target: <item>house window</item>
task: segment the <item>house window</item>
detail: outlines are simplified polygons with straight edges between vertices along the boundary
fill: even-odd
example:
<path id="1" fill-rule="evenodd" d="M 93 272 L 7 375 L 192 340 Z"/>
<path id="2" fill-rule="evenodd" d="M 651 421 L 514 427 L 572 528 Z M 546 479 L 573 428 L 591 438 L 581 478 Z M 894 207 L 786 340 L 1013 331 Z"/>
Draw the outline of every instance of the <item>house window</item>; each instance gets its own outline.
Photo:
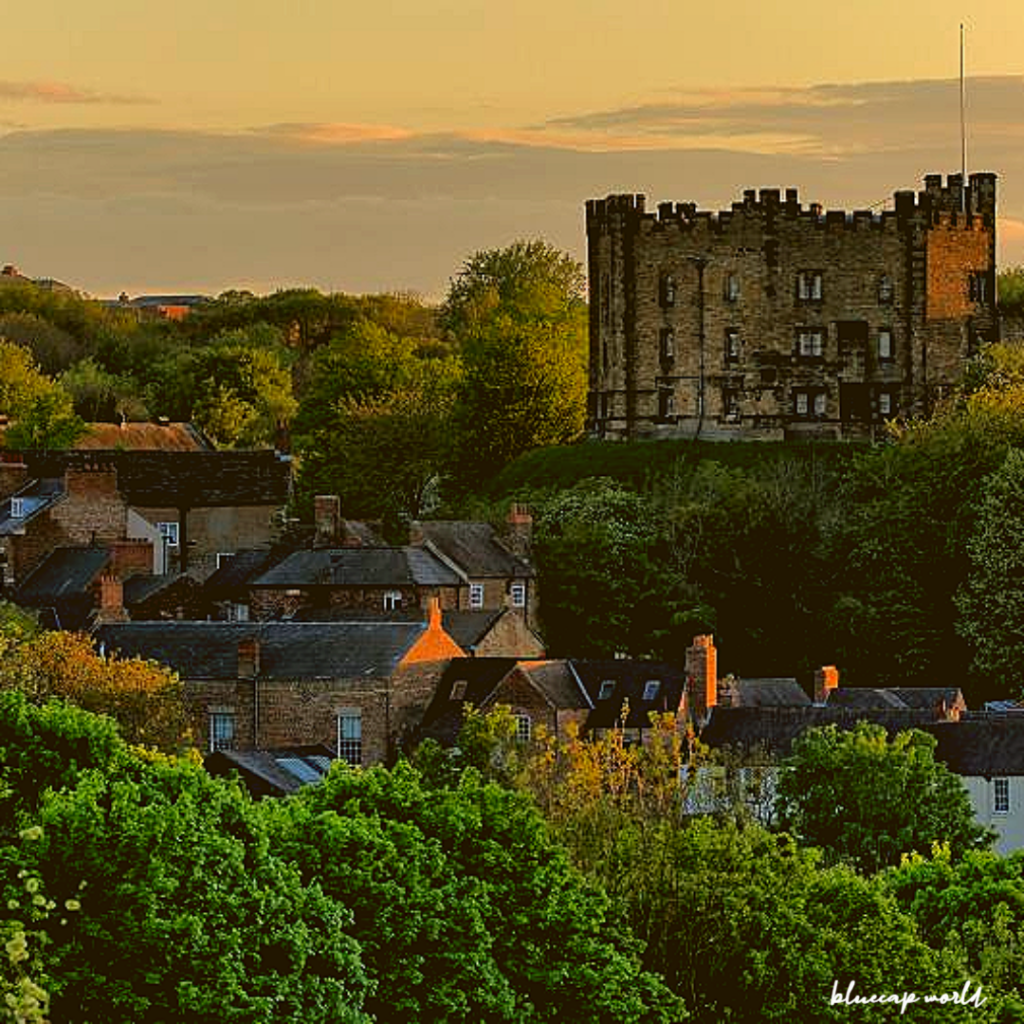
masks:
<path id="1" fill-rule="evenodd" d="M 464 700 L 468 684 L 468 680 L 457 680 L 453 683 L 450 698 L 452 701 L 460 701 Z"/>
<path id="2" fill-rule="evenodd" d="M 400 591 L 390 590 L 383 593 L 383 608 L 386 612 L 400 609 L 402 604 L 402 594 Z"/>
<path id="3" fill-rule="evenodd" d="M 892 279 L 887 275 L 882 275 L 879 280 L 878 285 L 878 300 L 879 304 L 890 304 L 893 300 L 893 296 L 894 292 Z"/>
<path id="4" fill-rule="evenodd" d="M 471 609 L 479 609 L 484 607 L 484 585 L 479 583 L 471 583 L 469 587 L 469 605 Z"/>
<path id="5" fill-rule="evenodd" d="M 216 568 L 219 569 L 223 567 L 228 561 L 234 557 L 234 552 L 218 552 L 216 555 Z"/>
<path id="6" fill-rule="evenodd" d="M 739 361 L 741 352 L 740 332 L 736 329 L 727 329 L 725 337 L 725 362 L 732 363 Z"/>
<path id="7" fill-rule="evenodd" d="M 179 522 L 159 522 L 155 525 L 164 544 L 168 548 L 179 548 Z"/>
<path id="8" fill-rule="evenodd" d="M 338 731 L 337 750 L 338 758 L 352 765 L 362 765 L 362 719 L 361 710 L 357 708 L 342 709 L 338 714 Z"/>
<path id="9" fill-rule="evenodd" d="M 606 679 L 601 682 L 598 698 L 598 700 L 603 700 L 610 699 L 614 693 L 615 685 L 615 681 L 610 679 Z"/>
<path id="10" fill-rule="evenodd" d="M 510 589 L 511 602 L 513 607 L 522 608 L 526 606 L 526 583 L 512 583 Z"/>
<path id="11" fill-rule="evenodd" d="M 826 412 L 827 402 L 827 395 L 823 392 L 818 392 L 813 397 L 813 407 L 814 415 L 818 417 L 824 416 Z"/>
<path id="12" fill-rule="evenodd" d="M 532 720 L 530 716 L 525 714 L 516 714 L 516 738 L 519 743 L 525 744 L 530 742 L 532 735 Z"/>
<path id="13" fill-rule="evenodd" d="M 878 404 L 879 414 L 883 416 L 887 416 L 892 414 L 892 397 L 890 393 L 884 391 L 879 393 L 878 398 Z"/>
<path id="14" fill-rule="evenodd" d="M 879 361 L 891 361 L 893 357 L 892 335 L 890 329 L 884 328 L 879 331 L 877 348 Z"/>
<path id="15" fill-rule="evenodd" d="M 667 274 L 663 274 L 660 279 L 660 302 L 663 307 L 669 307 L 674 306 L 676 299 L 676 282 L 674 276 Z"/>
<path id="16" fill-rule="evenodd" d="M 993 813 L 1002 815 L 1009 814 L 1010 810 L 1010 803 L 1009 778 L 993 778 Z"/>
<path id="17" fill-rule="evenodd" d="M 23 518 L 25 514 L 24 500 L 22 498 L 12 497 L 10 500 L 10 514 L 12 518 L 17 519 Z"/>
<path id="18" fill-rule="evenodd" d="M 794 408 L 796 416 L 807 416 L 809 409 L 809 397 L 807 391 L 799 391 L 795 393 L 795 401 Z"/>
<path id="19" fill-rule="evenodd" d="M 740 286 L 738 274 L 732 273 L 728 273 L 725 278 L 724 297 L 727 302 L 735 302 L 739 300 L 740 296 Z"/>
<path id="20" fill-rule="evenodd" d="M 228 605 L 227 612 L 227 620 L 233 622 L 245 622 L 249 621 L 249 608 L 248 604 L 236 602 L 233 602 Z"/>
<path id="21" fill-rule="evenodd" d="M 643 694 L 643 700 L 646 702 L 652 701 L 657 697 L 661 685 L 659 680 L 649 680 L 645 682 Z"/>
<path id="22" fill-rule="evenodd" d="M 663 328 L 660 333 L 660 351 L 661 359 L 665 361 L 673 359 L 675 355 L 675 331 L 671 328 Z"/>
<path id="23" fill-rule="evenodd" d="M 212 712 L 209 716 L 209 752 L 234 749 L 235 743 L 235 714 L 231 712 Z"/>
<path id="24" fill-rule="evenodd" d="M 819 328 L 800 328 L 797 333 L 796 354 L 802 358 L 818 358 L 822 357 L 824 349 L 823 331 Z"/>
<path id="25" fill-rule="evenodd" d="M 806 270 L 799 273 L 797 277 L 797 297 L 799 301 L 809 302 L 822 300 L 823 294 L 823 276 L 821 270 Z"/>

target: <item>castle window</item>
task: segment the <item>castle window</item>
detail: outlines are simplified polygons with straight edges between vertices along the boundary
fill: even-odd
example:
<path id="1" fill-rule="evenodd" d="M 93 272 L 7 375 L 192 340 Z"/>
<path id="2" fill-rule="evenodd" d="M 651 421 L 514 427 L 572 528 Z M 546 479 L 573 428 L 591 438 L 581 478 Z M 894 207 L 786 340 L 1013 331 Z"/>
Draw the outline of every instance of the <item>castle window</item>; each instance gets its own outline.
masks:
<path id="1" fill-rule="evenodd" d="M 882 274 L 878 282 L 878 300 L 879 304 L 890 304 L 893 300 L 894 291 L 892 279 L 887 275 Z"/>
<path id="2" fill-rule="evenodd" d="M 877 351 L 879 361 L 891 361 L 893 358 L 892 334 L 888 328 L 879 330 Z"/>
<path id="3" fill-rule="evenodd" d="M 806 270 L 799 272 L 797 279 L 797 297 L 799 301 L 806 302 L 820 301 L 823 296 L 823 273 L 819 270 Z"/>
<path id="4" fill-rule="evenodd" d="M 725 361 L 731 363 L 736 362 L 740 360 L 741 347 L 740 334 L 737 329 L 731 328 L 726 330 L 725 341 Z"/>
<path id="5" fill-rule="evenodd" d="M 676 282 L 674 276 L 669 274 L 663 274 L 660 279 L 660 302 L 663 307 L 670 307 L 675 305 L 676 297 Z"/>
<path id="6" fill-rule="evenodd" d="M 660 353 L 662 361 L 667 361 L 673 359 L 675 355 L 675 331 L 671 328 L 663 328 L 660 333 Z"/>
<path id="7" fill-rule="evenodd" d="M 989 301 L 988 273 L 984 272 L 974 272 L 969 275 L 968 282 L 968 290 L 969 300 L 976 303 L 985 303 Z"/>
<path id="8" fill-rule="evenodd" d="M 737 391 L 729 389 L 723 390 L 722 408 L 725 421 L 731 423 L 737 423 L 741 420 L 739 397 Z"/>
<path id="9" fill-rule="evenodd" d="M 823 331 L 819 328 L 800 328 L 797 333 L 796 346 L 796 354 L 802 358 L 821 358 L 824 353 L 824 346 Z"/>
<path id="10" fill-rule="evenodd" d="M 724 287 L 724 297 L 727 302 L 735 302 L 739 300 L 740 296 L 740 284 L 738 275 L 734 273 L 728 273 L 725 278 Z"/>

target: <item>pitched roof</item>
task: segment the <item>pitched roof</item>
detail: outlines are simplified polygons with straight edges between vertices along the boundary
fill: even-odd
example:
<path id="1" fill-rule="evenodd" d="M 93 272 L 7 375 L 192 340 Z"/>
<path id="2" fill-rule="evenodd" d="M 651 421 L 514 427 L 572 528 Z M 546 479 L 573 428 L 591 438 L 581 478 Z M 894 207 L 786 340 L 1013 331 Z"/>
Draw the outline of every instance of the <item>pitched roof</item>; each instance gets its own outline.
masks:
<path id="1" fill-rule="evenodd" d="M 328 774 L 334 755 L 330 749 L 321 744 L 270 750 L 222 750 L 213 752 L 204 759 L 204 766 L 211 775 L 223 776 L 238 772 L 243 783 L 253 796 L 284 796 L 295 792 L 304 785 L 319 783 Z"/>
<path id="2" fill-rule="evenodd" d="M 281 556 L 269 548 L 240 549 L 221 564 L 205 581 L 204 590 L 209 597 L 214 600 L 231 598 L 246 593 L 249 582 L 264 572 Z"/>
<path id="3" fill-rule="evenodd" d="M 945 762 L 950 769 L 960 775 L 982 777 L 1024 775 L 1024 714 L 1018 712 L 998 713 L 976 713 L 956 721 L 931 723 L 927 730 L 937 738 L 936 759 Z"/>
<path id="4" fill-rule="evenodd" d="M 808 705 L 799 707 L 714 707 L 700 738 L 711 747 L 728 747 L 749 753 L 760 752 L 773 760 L 790 756 L 793 741 L 808 729 L 833 724 L 843 730 L 851 729 L 861 720 L 882 725 L 890 736 L 910 728 L 924 729 L 935 722 L 933 711 L 907 708 L 854 708 Z"/>
<path id="5" fill-rule="evenodd" d="M 493 526 L 485 522 L 450 520 L 418 522 L 425 540 L 470 577 L 530 577 L 534 575 L 532 568 L 502 545 Z"/>
<path id="6" fill-rule="evenodd" d="M 587 694 L 576 675 L 570 662 L 565 659 L 548 659 L 544 660 L 520 662 L 518 667 L 547 698 L 554 707 L 561 710 L 577 709 L 588 709 L 593 706 Z"/>
<path id="7" fill-rule="evenodd" d="M 116 469 L 119 492 L 132 504 L 139 506 L 167 506 L 197 508 L 254 505 L 280 506 L 289 496 L 291 469 L 290 458 L 269 450 L 239 451 L 116 451 L 24 452 L 24 459 L 32 476 L 62 479 L 66 468 L 110 467 Z"/>
<path id="8" fill-rule="evenodd" d="M 812 702 L 795 678 L 744 678 L 731 680 L 728 686 L 733 707 L 788 707 L 808 705 Z"/>
<path id="9" fill-rule="evenodd" d="M 296 552 L 251 582 L 253 586 L 396 586 L 411 585 L 432 587 L 457 585 L 461 583 L 460 577 L 430 552 L 418 547 L 340 548 Z"/>
<path id="10" fill-rule="evenodd" d="M 20 534 L 24 531 L 24 525 L 45 510 L 64 498 L 63 481 L 55 478 L 32 479 L 12 495 L 0 502 L 0 536 Z M 20 500 L 22 504 L 22 514 L 17 517 L 13 515 L 14 499 Z"/>
<path id="11" fill-rule="evenodd" d="M 481 707 L 493 693 L 499 684 L 517 664 L 515 658 L 453 658 L 445 670 L 424 715 L 419 732 L 419 738 L 432 738 L 447 746 L 454 745 L 463 722 L 465 705 Z M 458 690 L 454 689 L 456 683 L 466 683 Z"/>
<path id="12" fill-rule="evenodd" d="M 92 585 L 111 557 L 111 549 L 101 546 L 68 546 L 55 549 L 29 574 L 16 591 L 15 598 L 17 603 L 37 607 L 55 605 L 60 600 L 69 596 L 82 594 Z"/>
<path id="13" fill-rule="evenodd" d="M 892 688 L 840 687 L 830 691 L 827 696 L 827 704 L 831 706 L 855 708 L 911 708 L 934 711 L 942 703 L 947 707 L 964 706 L 962 691 L 957 687 L 898 687 Z"/>
<path id="14" fill-rule="evenodd" d="M 668 664 L 629 659 L 599 660 L 573 660 L 571 666 L 593 705 L 586 724 L 587 729 L 613 727 L 620 724 L 624 702 L 629 702 L 629 713 L 624 725 L 628 728 L 650 728 L 650 712 L 678 714 L 682 700 L 685 686 L 685 673 L 681 667 Z M 648 683 L 656 681 L 660 684 L 651 699 L 644 699 Z"/>
<path id="15" fill-rule="evenodd" d="M 74 444 L 77 450 L 117 450 L 122 449 L 139 450 L 188 451 L 211 450 L 211 446 L 189 423 L 165 423 L 141 422 L 107 423 L 96 422 L 88 424 L 87 432 Z"/>
<path id="16" fill-rule="evenodd" d="M 382 678 L 392 675 L 402 658 L 426 630 L 426 623 L 371 622 L 305 623 L 287 622 L 239 623 L 170 621 L 166 622 L 136 622 L 103 626 L 96 630 L 96 637 L 127 656 L 136 655 L 157 661 L 175 670 L 185 680 L 222 680 L 237 678 L 239 642 L 256 638 L 260 646 L 260 679 L 294 680 Z"/>

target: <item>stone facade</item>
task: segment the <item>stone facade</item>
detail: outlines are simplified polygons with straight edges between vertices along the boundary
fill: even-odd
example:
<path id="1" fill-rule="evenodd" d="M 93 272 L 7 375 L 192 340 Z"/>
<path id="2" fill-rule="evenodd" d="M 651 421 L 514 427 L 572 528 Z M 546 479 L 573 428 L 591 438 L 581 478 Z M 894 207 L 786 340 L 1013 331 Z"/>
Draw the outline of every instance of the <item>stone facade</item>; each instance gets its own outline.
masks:
<path id="1" fill-rule="evenodd" d="M 659 203 L 657 215 L 645 212 L 644 196 L 623 195 L 588 201 L 586 209 L 590 298 L 590 351 L 588 429 L 602 438 L 680 436 L 709 438 L 870 437 L 889 417 L 925 413 L 958 379 L 965 360 L 998 335 L 995 301 L 995 174 L 976 173 L 964 189 L 961 175 L 927 175 L 922 192 L 896 191 L 893 210 L 848 212 L 800 205 L 796 190 L 748 190 L 729 212 L 698 211 L 694 203 Z"/>

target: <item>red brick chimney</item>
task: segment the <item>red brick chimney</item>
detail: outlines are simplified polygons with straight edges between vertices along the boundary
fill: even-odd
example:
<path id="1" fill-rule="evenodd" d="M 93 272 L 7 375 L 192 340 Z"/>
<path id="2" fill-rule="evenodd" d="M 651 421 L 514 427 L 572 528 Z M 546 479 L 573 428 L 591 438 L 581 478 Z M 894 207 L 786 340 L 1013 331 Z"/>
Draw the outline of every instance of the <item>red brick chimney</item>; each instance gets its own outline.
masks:
<path id="1" fill-rule="evenodd" d="M 123 586 L 121 580 L 111 573 L 105 573 L 98 579 L 98 605 L 95 618 L 97 623 L 103 624 L 125 622 L 128 618 L 123 601 Z"/>
<path id="2" fill-rule="evenodd" d="M 314 545 L 318 547 L 333 547 L 338 545 L 340 541 L 341 523 L 341 504 L 339 495 L 317 495 L 314 499 L 315 536 Z"/>
<path id="3" fill-rule="evenodd" d="M 814 672 L 814 703 L 821 706 L 827 702 L 829 692 L 837 688 L 839 684 L 839 672 L 835 665 L 823 666 Z"/>
<path id="4" fill-rule="evenodd" d="M 701 723 L 705 721 L 711 709 L 717 702 L 717 654 L 712 635 L 699 635 L 694 638 L 691 646 L 686 650 L 685 667 L 690 718 L 696 722 Z"/>
<path id="5" fill-rule="evenodd" d="M 239 641 L 237 650 L 238 656 L 238 667 L 237 674 L 239 679 L 251 679 L 257 676 L 260 670 L 260 647 L 259 640 L 255 637 L 250 637 Z"/>

